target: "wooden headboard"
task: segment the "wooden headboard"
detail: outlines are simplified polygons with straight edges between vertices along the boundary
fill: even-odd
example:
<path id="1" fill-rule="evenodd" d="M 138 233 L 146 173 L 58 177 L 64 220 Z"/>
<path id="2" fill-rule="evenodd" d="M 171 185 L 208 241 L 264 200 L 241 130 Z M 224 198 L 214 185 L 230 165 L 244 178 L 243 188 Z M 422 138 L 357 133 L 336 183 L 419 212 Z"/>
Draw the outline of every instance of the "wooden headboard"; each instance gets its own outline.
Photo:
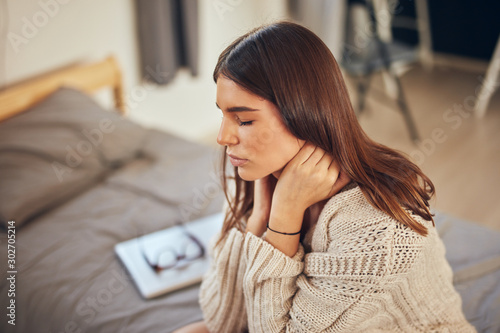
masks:
<path id="1" fill-rule="evenodd" d="M 78 65 L 67 68 L 46 74 L 29 81 L 18 84 L 0 91 L 0 121 L 4 120 L 22 112 L 43 99 L 55 91 L 62 86 L 70 86 L 88 93 L 92 93 L 99 89 L 106 87 L 112 88 L 116 108 L 123 114 L 125 113 L 125 106 L 123 96 L 122 78 L 120 68 L 114 56 L 110 56 L 101 62 L 85 65 Z"/>

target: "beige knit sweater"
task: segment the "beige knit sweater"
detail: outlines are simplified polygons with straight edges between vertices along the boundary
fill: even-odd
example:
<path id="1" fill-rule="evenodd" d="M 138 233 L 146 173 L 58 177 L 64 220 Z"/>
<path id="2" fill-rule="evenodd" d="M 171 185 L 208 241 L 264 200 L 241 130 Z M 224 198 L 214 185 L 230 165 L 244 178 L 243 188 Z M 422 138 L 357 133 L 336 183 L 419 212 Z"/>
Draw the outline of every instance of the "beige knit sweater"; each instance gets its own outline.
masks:
<path id="1" fill-rule="evenodd" d="M 444 256 L 445 249 L 432 223 L 415 216 L 418 221 L 428 227 L 429 233 L 425 238 L 370 205 L 356 184 L 351 184 L 327 202 L 314 228 L 309 231 L 295 256 L 290 258 L 262 239 L 250 233 L 244 234 L 233 228 L 221 244 L 212 249 L 212 264 L 201 285 L 200 300 L 205 322 L 211 332 L 340 332 L 476 332 L 465 319 L 461 309 L 461 298 L 452 285 L 452 271 Z"/>

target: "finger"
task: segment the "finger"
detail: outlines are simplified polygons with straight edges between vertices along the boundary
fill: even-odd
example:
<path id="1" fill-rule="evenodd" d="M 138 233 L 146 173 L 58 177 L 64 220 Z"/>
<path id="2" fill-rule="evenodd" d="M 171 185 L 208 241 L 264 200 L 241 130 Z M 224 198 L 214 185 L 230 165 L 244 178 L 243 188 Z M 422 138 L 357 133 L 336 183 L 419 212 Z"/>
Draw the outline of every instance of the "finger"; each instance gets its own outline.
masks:
<path id="1" fill-rule="evenodd" d="M 343 187 L 351 182 L 351 178 L 343 171 L 341 171 L 339 177 L 338 181 L 341 187 Z"/>
<path id="2" fill-rule="evenodd" d="M 314 150 L 312 152 L 308 157 L 302 164 L 304 164 L 306 163 L 313 166 L 316 166 L 326 154 L 326 152 L 322 149 L 320 147 L 314 146 Z"/>
<path id="3" fill-rule="evenodd" d="M 321 161 L 325 161 L 325 163 L 328 163 L 326 166 L 327 169 L 329 163 L 331 160 L 330 156 L 326 151 L 319 147 L 316 147 L 315 151 L 314 152 L 311 156 L 311 163 L 313 163 L 316 165 L 318 165 Z"/>
<path id="4" fill-rule="evenodd" d="M 332 184 L 333 185 L 337 182 L 340 176 L 341 170 L 340 165 L 337 161 L 332 158 L 331 162 L 328 168 L 328 174 L 329 180 Z M 333 188 L 335 186 L 332 186 L 332 190 Z"/>
<path id="5" fill-rule="evenodd" d="M 329 171 L 331 164 L 333 161 L 333 156 L 330 154 L 325 152 L 321 158 L 316 165 L 321 168 L 324 168 Z"/>
<path id="6" fill-rule="evenodd" d="M 291 162 L 300 165 L 306 162 L 307 160 L 314 151 L 316 147 L 311 143 L 307 142 L 302 146 L 302 147 L 292 159 Z"/>
<path id="7" fill-rule="evenodd" d="M 336 172 L 337 174 L 340 173 L 341 170 L 340 165 L 338 162 L 339 161 L 334 160 L 332 156 L 331 162 L 328 169 L 330 170 L 328 171 Z"/>
<path id="8" fill-rule="evenodd" d="M 335 182 L 332 188 L 331 194 L 334 195 L 339 192 L 342 188 L 351 182 L 351 178 L 342 170 L 341 170 L 336 181 Z"/>

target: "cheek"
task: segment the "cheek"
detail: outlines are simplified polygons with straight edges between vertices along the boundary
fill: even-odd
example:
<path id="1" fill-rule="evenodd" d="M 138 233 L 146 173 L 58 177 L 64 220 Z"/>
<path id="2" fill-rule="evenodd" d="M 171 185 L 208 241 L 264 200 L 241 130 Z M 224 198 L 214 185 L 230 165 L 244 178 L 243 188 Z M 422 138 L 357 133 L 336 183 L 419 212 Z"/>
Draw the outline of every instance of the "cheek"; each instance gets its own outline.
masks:
<path id="1" fill-rule="evenodd" d="M 257 162 L 265 162 L 271 168 L 281 168 L 293 158 L 300 148 L 296 138 L 282 128 L 277 128 L 273 130 L 270 128 L 264 128 L 255 131 L 251 134 L 249 134 L 245 141 L 248 143 L 246 151 L 249 153 L 250 158 Z"/>
<path id="2" fill-rule="evenodd" d="M 283 167 L 287 163 L 295 156 L 300 149 L 300 147 L 297 142 L 296 138 L 292 137 L 293 138 L 284 138 L 282 137 L 277 144 L 277 147 L 275 155 L 275 162 L 279 164 Z"/>
<path id="3" fill-rule="evenodd" d="M 277 142 L 279 138 L 278 134 L 268 128 L 255 128 L 251 130 L 242 131 L 240 135 L 241 143 L 244 143 L 245 151 L 250 159 L 256 159 L 261 157 L 271 152 L 277 146 Z"/>

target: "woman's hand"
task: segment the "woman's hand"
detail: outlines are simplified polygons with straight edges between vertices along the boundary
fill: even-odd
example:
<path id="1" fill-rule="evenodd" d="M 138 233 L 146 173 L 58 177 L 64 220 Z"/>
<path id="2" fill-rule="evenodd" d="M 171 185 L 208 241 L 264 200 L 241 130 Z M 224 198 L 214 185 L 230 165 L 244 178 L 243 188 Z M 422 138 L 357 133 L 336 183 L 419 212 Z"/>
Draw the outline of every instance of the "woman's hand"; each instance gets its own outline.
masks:
<path id="1" fill-rule="evenodd" d="M 285 254 L 291 257 L 297 252 L 300 236 L 297 231 L 301 231 L 304 214 L 307 208 L 318 202 L 329 198 L 339 192 L 351 180 L 340 169 L 339 164 L 328 154 L 323 150 L 307 142 L 285 167 L 277 180 L 271 174 L 254 182 L 254 205 L 252 213 L 247 222 L 247 230 L 260 238 L 266 230 L 268 220 L 270 228 L 279 232 L 267 232 L 266 241 Z M 288 235 L 295 232 L 295 235 Z"/>
<path id="2" fill-rule="evenodd" d="M 280 176 L 273 194 L 271 211 L 269 219 L 269 228 L 278 232 L 269 231 L 266 235 L 266 241 L 285 254 L 291 257 L 295 255 L 299 246 L 300 236 L 297 232 L 301 230 L 304 216 L 306 209 L 314 204 L 329 198 L 340 191 L 350 180 L 345 174 L 341 172 L 339 164 L 328 154 L 323 150 L 307 142 L 286 166 Z M 297 233 L 293 236 L 289 233 Z"/>
<path id="3" fill-rule="evenodd" d="M 268 220 L 272 227 L 285 232 L 294 232 L 301 229 L 304 213 L 307 208 L 338 193 L 351 180 L 340 169 L 339 164 L 328 154 L 323 150 L 307 142 L 286 166 L 277 180 L 271 174 L 254 182 L 254 207 L 252 213 L 247 222 L 246 230 L 260 237 L 266 231 Z M 270 217 L 273 213 L 274 218 Z"/>
<path id="4" fill-rule="evenodd" d="M 300 230 L 303 216 L 306 209 L 314 204 L 329 198 L 339 192 L 350 180 L 345 174 L 341 172 L 339 164 L 333 160 L 333 157 L 322 149 L 310 143 L 306 143 L 286 166 L 280 176 L 276 186 L 272 200 L 272 214 L 282 215 L 283 214 L 288 215 L 293 214 L 301 217 L 299 225 L 288 225 L 284 231 L 282 226 L 276 226 L 285 232 L 293 232 Z"/>
<path id="5" fill-rule="evenodd" d="M 259 179 L 254 182 L 254 204 L 252 212 L 247 222 L 246 232 L 248 231 L 259 237 L 264 233 L 267 227 L 267 223 L 269 220 L 271 208 L 271 202 L 277 179 L 271 174 L 263 178 Z"/>

